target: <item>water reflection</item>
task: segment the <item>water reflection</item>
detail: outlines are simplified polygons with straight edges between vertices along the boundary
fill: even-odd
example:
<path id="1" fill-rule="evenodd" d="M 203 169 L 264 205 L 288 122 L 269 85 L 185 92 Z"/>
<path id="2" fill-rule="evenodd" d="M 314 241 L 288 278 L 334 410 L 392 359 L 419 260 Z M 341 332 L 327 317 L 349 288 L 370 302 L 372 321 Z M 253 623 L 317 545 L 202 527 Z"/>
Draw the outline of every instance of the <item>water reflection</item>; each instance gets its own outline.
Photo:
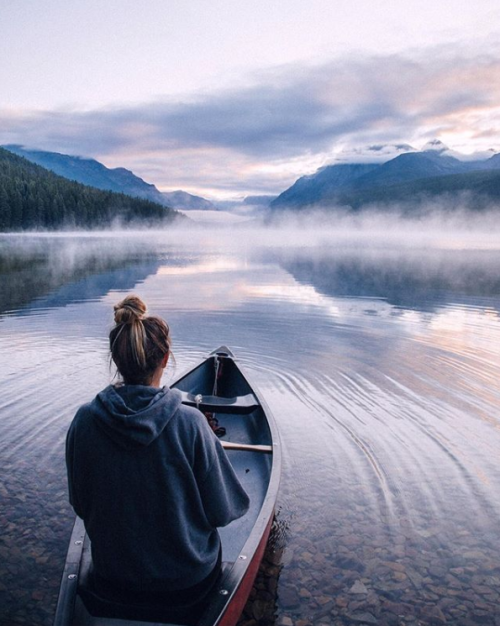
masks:
<path id="1" fill-rule="evenodd" d="M 345 297 L 381 298 L 398 307 L 406 309 L 429 310 L 444 302 L 454 301 L 467 303 L 467 298 L 472 297 L 477 304 L 482 297 L 487 299 L 500 294 L 500 251 L 413 249 L 380 250 L 366 249 L 351 250 L 322 248 L 313 250 L 283 250 L 277 256 L 281 264 L 300 282 L 314 287 L 319 292 L 330 296 Z"/>
<path id="2" fill-rule="evenodd" d="M 279 422 L 284 456 L 284 469 L 275 534 L 241 624 L 301 625 L 495 623 L 499 621 L 500 548 L 497 539 L 500 516 L 500 417 L 500 351 L 498 252 L 389 250 L 353 246 L 299 247 L 252 246 L 207 234 L 195 240 L 157 237 L 36 238 L 13 244 L 0 240 L 2 311 L 0 330 L 0 458 L 3 473 L 0 548 L 0 623 L 5 624 L 50 624 L 71 520 L 64 476 L 64 436 L 75 409 L 110 381 L 106 336 L 114 304 L 124 291 L 138 291 L 154 312 L 166 317 L 172 327 L 178 370 L 189 367 L 216 345 L 229 344 L 253 375 Z"/>
<path id="3" fill-rule="evenodd" d="M 143 248 L 135 247 L 128 242 L 114 239 L 111 246 L 109 240 L 98 238 L 62 238 L 11 236 L 0 237 L 0 313 L 19 313 L 22 309 L 61 306 L 74 302 L 97 298 L 108 293 L 110 289 L 131 289 L 150 274 L 155 273 L 159 266 L 158 258 Z"/>

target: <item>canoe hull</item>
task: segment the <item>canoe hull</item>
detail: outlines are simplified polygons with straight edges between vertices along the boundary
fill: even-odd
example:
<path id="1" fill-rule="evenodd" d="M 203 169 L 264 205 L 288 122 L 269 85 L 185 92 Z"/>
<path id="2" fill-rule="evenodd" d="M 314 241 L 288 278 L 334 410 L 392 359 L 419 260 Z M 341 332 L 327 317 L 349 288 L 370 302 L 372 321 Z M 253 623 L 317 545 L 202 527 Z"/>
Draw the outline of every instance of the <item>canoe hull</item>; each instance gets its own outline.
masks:
<path id="1" fill-rule="evenodd" d="M 217 624 L 220 626 L 235 626 L 239 619 L 247 602 L 260 567 L 269 537 L 273 521 L 273 517 L 271 517 L 257 549 L 248 567 L 247 571 L 240 584 L 231 602 Z"/>

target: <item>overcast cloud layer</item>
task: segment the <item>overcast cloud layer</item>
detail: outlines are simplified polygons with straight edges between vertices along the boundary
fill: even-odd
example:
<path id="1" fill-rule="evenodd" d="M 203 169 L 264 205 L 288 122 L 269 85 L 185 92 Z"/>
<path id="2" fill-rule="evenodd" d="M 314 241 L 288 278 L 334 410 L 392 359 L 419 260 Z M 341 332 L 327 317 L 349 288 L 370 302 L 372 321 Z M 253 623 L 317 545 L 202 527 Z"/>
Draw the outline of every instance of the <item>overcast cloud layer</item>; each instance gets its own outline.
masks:
<path id="1" fill-rule="evenodd" d="M 455 149 L 500 149 L 500 56 L 497 48 L 488 54 L 472 54 L 469 49 L 456 53 L 456 48 L 440 47 L 419 53 L 378 57 L 350 57 L 319 65 L 289 65 L 254 75 L 244 88 L 216 92 L 179 101 L 156 101 L 137 106 L 84 111 L 58 110 L 34 113 L 0 110 L 0 144 L 18 143 L 31 147 L 97 158 L 109 166 L 124 166 L 163 189 L 182 188 L 204 194 L 277 193 L 289 186 L 301 174 L 310 173 L 323 164 L 340 160 L 373 160 L 378 152 L 371 149 L 369 157 L 361 147 L 376 144 L 410 144 L 419 147 L 431 138 L 438 137 Z M 389 149 L 379 151 L 383 160 L 392 156 Z"/>

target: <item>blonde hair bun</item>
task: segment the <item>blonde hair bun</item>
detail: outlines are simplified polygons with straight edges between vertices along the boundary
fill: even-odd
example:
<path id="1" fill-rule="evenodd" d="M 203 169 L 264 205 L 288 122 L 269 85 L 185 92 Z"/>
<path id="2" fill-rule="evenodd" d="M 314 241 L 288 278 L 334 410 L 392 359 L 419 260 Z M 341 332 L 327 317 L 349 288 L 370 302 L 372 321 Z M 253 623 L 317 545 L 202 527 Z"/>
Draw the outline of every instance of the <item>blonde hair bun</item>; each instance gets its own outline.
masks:
<path id="1" fill-rule="evenodd" d="M 147 315 L 147 306 L 137 295 L 131 294 L 114 306 L 114 315 L 116 324 L 111 330 L 109 336 L 111 357 L 117 368 L 125 384 L 142 385 L 150 385 L 156 372 L 159 371 L 160 366 L 165 367 L 163 360 L 165 356 L 170 354 L 170 334 L 168 324 L 159 317 Z"/>
<path id="2" fill-rule="evenodd" d="M 116 324 L 132 324 L 137 321 L 141 320 L 145 317 L 147 310 L 145 303 L 136 295 L 130 295 L 114 306 L 114 318 Z"/>

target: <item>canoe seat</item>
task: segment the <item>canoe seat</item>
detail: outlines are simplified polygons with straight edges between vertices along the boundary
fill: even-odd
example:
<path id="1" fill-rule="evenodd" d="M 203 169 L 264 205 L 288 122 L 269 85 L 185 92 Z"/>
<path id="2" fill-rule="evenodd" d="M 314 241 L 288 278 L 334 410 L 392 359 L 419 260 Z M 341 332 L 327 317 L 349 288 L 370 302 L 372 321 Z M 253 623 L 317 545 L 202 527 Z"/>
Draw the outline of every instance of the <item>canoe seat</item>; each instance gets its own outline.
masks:
<path id="1" fill-rule="evenodd" d="M 231 398 L 207 395 L 197 395 L 190 392 L 179 390 L 181 394 L 183 404 L 196 407 L 197 405 L 203 411 L 208 411 L 225 413 L 230 414 L 245 414 L 250 413 L 260 406 L 260 405 L 255 395 L 251 393 L 244 395 Z"/>
<path id="2" fill-rule="evenodd" d="M 166 623 L 174 623 L 178 624 L 195 625 L 201 611 L 195 613 L 196 617 L 192 618 L 187 617 L 190 608 L 180 607 L 173 609 L 160 606 L 146 606 L 131 604 L 126 604 L 119 602 L 108 600 L 92 590 L 84 587 L 80 587 L 78 593 L 85 608 L 92 617 L 98 618 L 95 623 L 106 623 L 109 618 L 114 625 L 116 620 L 125 620 L 126 623 L 138 621 L 142 624 L 146 622 L 152 626 L 160 626 Z M 94 623 L 94 619 L 92 621 L 88 623 Z M 106 622 L 102 619 L 105 618 Z"/>

